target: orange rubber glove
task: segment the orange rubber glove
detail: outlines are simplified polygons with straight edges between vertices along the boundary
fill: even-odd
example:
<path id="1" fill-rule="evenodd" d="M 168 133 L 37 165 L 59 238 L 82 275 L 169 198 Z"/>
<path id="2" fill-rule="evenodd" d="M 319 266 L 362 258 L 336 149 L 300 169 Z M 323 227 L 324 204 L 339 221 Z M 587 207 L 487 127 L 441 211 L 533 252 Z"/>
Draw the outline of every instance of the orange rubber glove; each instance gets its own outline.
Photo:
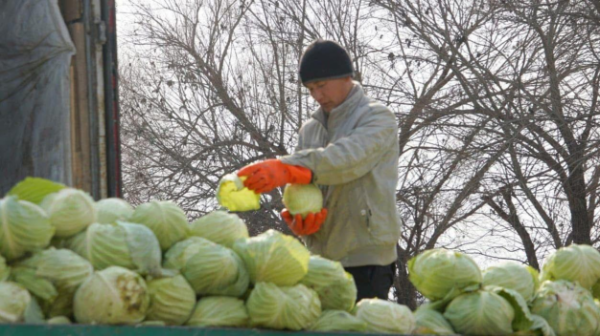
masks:
<path id="1" fill-rule="evenodd" d="M 284 186 L 289 183 L 294 184 L 310 184 L 312 177 L 312 171 L 307 168 L 285 164 L 276 159 L 270 159 L 243 167 L 237 174 L 241 177 L 246 175 L 247 179 L 243 182 L 245 187 L 258 193 L 262 193 L 269 192 L 275 188 Z"/>
<path id="2" fill-rule="evenodd" d="M 294 217 L 286 208 L 281 212 L 281 216 L 284 220 L 293 233 L 297 235 L 311 235 L 315 233 L 320 229 L 326 218 L 328 213 L 327 209 L 323 208 L 319 213 L 310 213 L 303 219 L 301 215 L 297 213 Z"/>

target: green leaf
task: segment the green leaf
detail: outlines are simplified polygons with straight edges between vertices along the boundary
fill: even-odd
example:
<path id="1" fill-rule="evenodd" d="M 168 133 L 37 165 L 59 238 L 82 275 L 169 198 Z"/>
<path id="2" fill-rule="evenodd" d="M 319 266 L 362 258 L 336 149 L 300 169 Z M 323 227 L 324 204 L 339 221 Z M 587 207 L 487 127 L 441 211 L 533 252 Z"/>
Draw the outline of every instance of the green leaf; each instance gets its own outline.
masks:
<path id="1" fill-rule="evenodd" d="M 543 317 L 536 315 L 532 314 L 531 317 L 534 322 L 532 328 L 531 326 L 531 330 L 536 331 L 540 334 L 544 336 L 554 336 L 556 335 L 554 331 Z"/>
<path id="2" fill-rule="evenodd" d="M 148 274 L 152 276 L 161 276 L 161 263 L 162 257 L 159 242 L 153 232 L 147 227 L 143 225 L 121 221 L 117 221 L 117 225 L 123 228 L 126 233 L 126 239 L 132 261 L 138 267 L 137 271 L 141 274 Z"/>
<path id="3" fill-rule="evenodd" d="M 59 191 L 67 187 L 65 185 L 41 178 L 28 177 L 16 185 L 9 191 L 7 195 L 12 195 L 16 196 L 21 200 L 25 200 L 39 205 L 44 198 L 48 195 Z"/>
<path id="4" fill-rule="evenodd" d="M 510 303 L 513 308 L 515 312 L 515 317 L 513 321 L 512 326 L 515 331 L 524 331 L 531 330 L 535 322 L 533 318 L 526 301 L 518 292 L 510 289 L 493 286 L 489 286 L 484 289 L 486 289 L 499 295 L 505 299 Z"/>
<path id="5" fill-rule="evenodd" d="M 32 296 L 31 300 L 24 313 L 24 322 L 30 324 L 40 324 L 45 323 L 44 316 L 42 311 L 39 305 L 36 300 Z"/>

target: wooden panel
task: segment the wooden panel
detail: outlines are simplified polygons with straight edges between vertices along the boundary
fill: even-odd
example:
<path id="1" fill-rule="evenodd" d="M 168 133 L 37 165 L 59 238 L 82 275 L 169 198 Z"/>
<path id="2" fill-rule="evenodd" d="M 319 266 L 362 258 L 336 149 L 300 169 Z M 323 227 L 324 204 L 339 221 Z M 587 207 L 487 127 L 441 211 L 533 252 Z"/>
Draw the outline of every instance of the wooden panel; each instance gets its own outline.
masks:
<path id="1" fill-rule="evenodd" d="M 69 25 L 71 37 L 76 47 L 77 53 L 73 58 L 71 65 L 71 94 L 71 116 L 72 164 L 73 186 L 91 193 L 91 173 L 90 138 L 89 133 L 90 129 L 89 110 L 88 74 L 85 56 L 85 29 L 83 23 L 73 23 Z"/>
<path id="2" fill-rule="evenodd" d="M 59 6 L 61 10 L 62 15 L 64 19 L 67 23 L 77 20 L 81 19 L 83 11 L 82 4 L 82 0 L 59 0 Z"/>

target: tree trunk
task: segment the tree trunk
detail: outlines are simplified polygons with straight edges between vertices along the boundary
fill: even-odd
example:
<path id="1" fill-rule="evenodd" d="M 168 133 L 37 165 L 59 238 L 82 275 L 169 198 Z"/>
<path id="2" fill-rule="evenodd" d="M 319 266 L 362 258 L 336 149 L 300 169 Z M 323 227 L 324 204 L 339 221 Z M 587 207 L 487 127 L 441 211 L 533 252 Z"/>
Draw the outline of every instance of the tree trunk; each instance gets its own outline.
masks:
<path id="1" fill-rule="evenodd" d="M 583 168 L 581 164 L 581 159 L 574 159 L 575 164 L 567 181 L 568 186 L 566 189 L 570 208 L 573 232 L 573 243 L 580 244 L 586 244 L 591 245 L 590 228 L 587 205 L 585 180 Z M 580 158 L 580 154 L 576 156 Z"/>
<path id="2" fill-rule="evenodd" d="M 409 280 L 407 263 L 411 256 L 404 250 L 399 246 L 397 246 L 398 251 L 397 266 L 397 272 L 394 280 L 394 284 L 396 299 L 398 303 L 408 306 L 411 310 L 415 310 L 417 306 L 417 293 L 415 288 Z"/>

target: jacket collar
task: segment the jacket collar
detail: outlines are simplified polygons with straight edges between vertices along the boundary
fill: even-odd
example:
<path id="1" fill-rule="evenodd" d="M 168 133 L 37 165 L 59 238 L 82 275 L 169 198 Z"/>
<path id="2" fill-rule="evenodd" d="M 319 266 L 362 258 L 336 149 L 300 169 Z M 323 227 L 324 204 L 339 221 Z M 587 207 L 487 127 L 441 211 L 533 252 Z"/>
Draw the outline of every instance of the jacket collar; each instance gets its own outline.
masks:
<path id="1" fill-rule="evenodd" d="M 325 126 L 326 129 L 334 129 L 339 123 L 348 113 L 352 111 L 364 96 L 364 92 L 361 85 L 355 81 L 353 83 L 354 85 L 347 98 L 341 104 L 330 111 L 328 116 L 325 116 L 325 112 L 320 108 L 315 112 L 310 116 L 315 119 Z"/>

